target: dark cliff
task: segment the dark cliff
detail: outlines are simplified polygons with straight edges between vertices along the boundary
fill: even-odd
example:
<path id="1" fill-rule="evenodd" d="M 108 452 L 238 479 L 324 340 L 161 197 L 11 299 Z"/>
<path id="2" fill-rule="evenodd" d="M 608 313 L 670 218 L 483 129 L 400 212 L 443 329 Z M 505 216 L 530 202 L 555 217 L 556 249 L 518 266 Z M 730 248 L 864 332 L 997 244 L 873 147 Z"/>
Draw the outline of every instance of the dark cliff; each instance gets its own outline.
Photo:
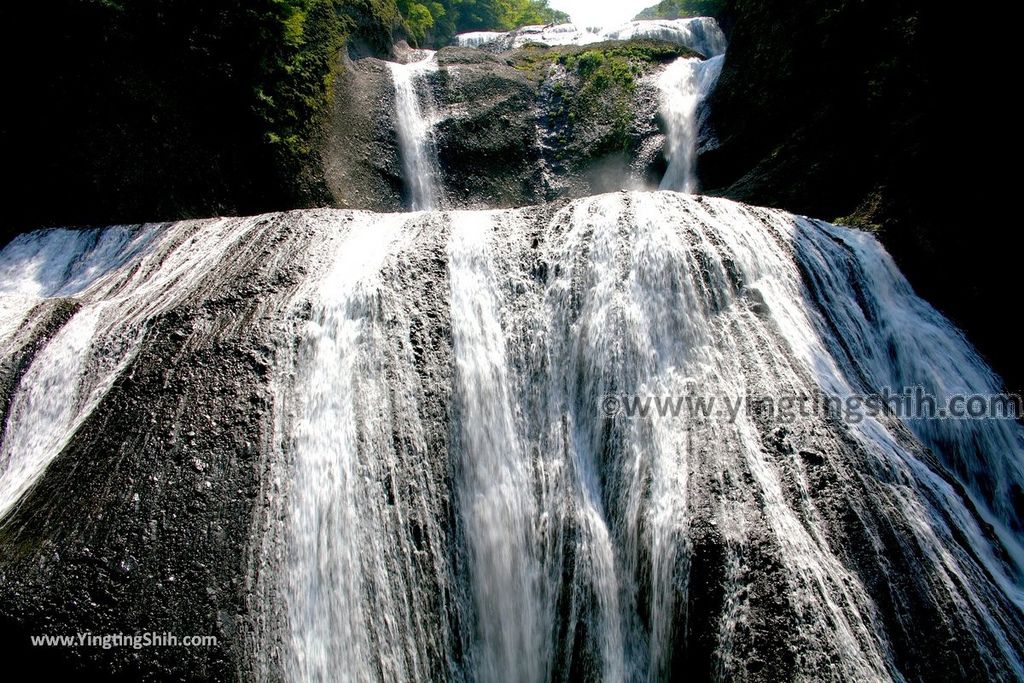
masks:
<path id="1" fill-rule="evenodd" d="M 729 14 L 736 19 L 723 75 L 711 102 L 712 120 L 721 144 L 700 159 L 701 182 L 711 193 L 851 224 L 877 233 L 922 294 L 957 321 L 1016 390 L 1024 384 L 1024 375 L 1015 340 L 1001 329 L 1007 294 L 1015 290 L 1016 251 L 1002 246 L 1010 232 L 999 198 L 1010 195 L 1009 178 L 987 158 L 1000 144 L 1010 148 L 1012 135 L 1004 109 L 998 105 L 1007 63 L 996 54 L 1009 44 L 980 29 L 982 17 L 950 12 L 943 6 L 920 1 L 836 0 L 777 3 L 761 0 L 734 0 Z"/>

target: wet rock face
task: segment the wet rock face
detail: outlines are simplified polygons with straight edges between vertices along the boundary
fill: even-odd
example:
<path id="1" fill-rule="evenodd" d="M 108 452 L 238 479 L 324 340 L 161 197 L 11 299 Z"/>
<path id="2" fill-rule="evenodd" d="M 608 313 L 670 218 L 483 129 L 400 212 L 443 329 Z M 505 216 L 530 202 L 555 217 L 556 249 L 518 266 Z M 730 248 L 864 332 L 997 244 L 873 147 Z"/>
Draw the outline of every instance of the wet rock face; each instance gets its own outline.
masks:
<path id="1" fill-rule="evenodd" d="M 16 548 L 0 571 L 5 594 L 4 616 L 20 622 L 24 634 L 132 633 L 161 632 L 215 635 L 220 646 L 156 651 L 140 666 L 138 653 L 123 651 L 111 657 L 115 671 L 130 675 L 171 679 L 225 679 L 239 665 L 246 612 L 242 589 L 245 546 L 236 540 L 247 537 L 261 485 L 261 438 L 271 421 L 267 411 L 271 403 L 264 386 L 260 388 L 257 339 L 235 340 L 239 347 L 186 351 L 173 339 L 180 326 L 195 322 L 184 316 L 175 316 L 152 331 L 159 338 L 138 358 L 139 366 L 115 389 L 33 494 L 26 514 L 12 519 L 3 533 L 5 548 Z M 97 666 L 108 654 L 79 649 L 56 653 L 83 659 L 76 665 Z M 176 356 L 181 364 L 168 364 L 165 359 Z"/>
<path id="2" fill-rule="evenodd" d="M 340 212 L 304 212 L 227 222 L 231 255 L 223 267 L 203 268 L 201 259 L 181 252 L 209 252 L 212 232 L 224 220 L 146 227 L 152 238 L 139 260 L 124 267 L 100 263 L 97 272 L 115 282 L 145 271 L 144 288 L 168 275 L 180 278 L 143 303 L 161 312 L 143 317 L 146 327 L 136 353 L 23 499 L 0 523 L 0 637 L 5 638 L 5 654 L 43 674 L 87 680 L 172 681 L 282 680 L 289 647 L 284 591 L 289 548 L 286 532 L 291 466 L 287 445 L 276 425 L 289 419 L 290 404 L 274 387 L 287 385 L 294 370 L 289 363 L 310 315 L 310 303 L 301 286 L 308 276 L 327 267 L 326 245 L 345 231 L 351 218 Z M 424 293 L 397 314 L 408 322 L 408 347 L 420 385 L 415 397 L 426 429 L 418 437 L 436 458 L 408 457 L 405 470 L 388 474 L 396 491 L 422 474 L 443 492 L 452 475 L 447 457 L 450 352 L 445 309 L 444 225 L 439 221 L 418 250 L 386 264 L 394 287 Z M 42 299 L 4 341 L 0 381 L 5 422 L 25 371 L 74 315 L 97 301 L 83 296 Z M 216 644 L 200 647 L 33 647 L 32 635 L 168 634 L 214 636 Z M 427 509 L 408 509 L 408 534 L 415 537 L 431 524 L 451 525 L 449 518 L 424 519 Z M 412 439 L 396 421 L 393 437 L 397 443 Z M 107 346 L 111 339 L 100 331 L 93 346 Z M 437 590 L 422 592 L 423 601 L 438 597 Z M 444 557 L 455 557 L 458 549 L 447 547 Z M 83 375 L 103 372 L 96 366 Z"/>
<path id="3" fill-rule="evenodd" d="M 99 679 L 132 680 L 229 680 L 245 668 L 257 618 L 249 602 L 257 580 L 270 570 L 250 555 L 262 534 L 256 522 L 273 497 L 270 470 L 273 436 L 273 401 L 269 381 L 278 338 L 266 319 L 301 277 L 302 263 L 270 256 L 279 249 L 297 253 L 308 236 L 301 224 L 285 219 L 259 220 L 247 239 L 237 245 L 228 269 L 198 275 L 197 294 L 150 320 L 138 352 L 33 489 L 0 527 L 0 541 L 4 549 L 0 563 L 0 627 L 12 636 L 6 641 L 12 655 L 53 673 L 90 672 Z M 167 633 L 217 636 L 216 646 L 184 648 L 30 648 L 31 635 L 74 635 Z M 167 234 L 171 242 L 194 229 L 184 224 Z M 35 310 L 31 320 L 45 320 Z"/>
<path id="4" fill-rule="evenodd" d="M 479 208 L 489 207 L 504 208 L 540 203 L 546 199 L 542 153 L 539 145 L 537 123 L 540 108 L 538 84 L 505 60 L 474 49 L 446 48 L 437 54 L 441 69 L 434 74 L 430 84 L 438 119 L 434 131 L 438 152 L 438 160 L 448 201 L 452 206 Z"/>
<path id="5" fill-rule="evenodd" d="M 443 110 L 451 112 L 437 127 L 442 169 L 448 178 L 454 206 L 523 206 L 541 200 L 581 197 L 608 191 L 656 187 L 665 168 L 658 92 L 654 81 L 666 64 L 688 52 L 683 48 L 653 41 L 629 41 L 554 48 L 532 45 L 495 55 L 467 48 L 447 48 L 438 54 L 443 68 L 435 92 Z"/>
<path id="6" fill-rule="evenodd" d="M 539 134 L 544 155 L 548 199 L 581 197 L 626 189 L 655 189 L 667 167 L 663 153 L 665 138 L 659 110 L 659 98 L 654 79 L 660 68 L 655 67 L 631 85 L 628 107 L 614 95 L 605 94 L 589 101 L 579 101 L 575 95 L 580 85 L 578 75 L 556 65 L 541 85 L 541 113 Z"/>

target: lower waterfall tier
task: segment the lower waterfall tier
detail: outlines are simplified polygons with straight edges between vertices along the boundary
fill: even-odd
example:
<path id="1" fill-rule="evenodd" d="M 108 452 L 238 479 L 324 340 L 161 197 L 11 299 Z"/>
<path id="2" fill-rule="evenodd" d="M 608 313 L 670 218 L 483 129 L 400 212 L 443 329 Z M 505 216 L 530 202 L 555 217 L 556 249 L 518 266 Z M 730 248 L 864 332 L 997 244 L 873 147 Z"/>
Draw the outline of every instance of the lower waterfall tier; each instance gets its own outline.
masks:
<path id="1" fill-rule="evenodd" d="M 935 419 L 868 409 L 866 398 L 911 389 L 946 405 L 954 396 L 996 400 L 1000 382 L 953 326 L 914 293 L 877 241 L 863 233 L 731 201 L 660 192 L 615 194 L 512 211 L 388 214 L 327 210 L 89 231 L 46 230 L 17 237 L 0 255 L 0 631 L 16 657 L 45 659 L 44 665 L 152 680 L 566 681 L 571 680 L 865 680 L 1024 679 L 1024 431 L 1015 419 Z M 87 633 L 215 635 L 216 646 L 196 648 L 31 648 L 29 635 Z"/>

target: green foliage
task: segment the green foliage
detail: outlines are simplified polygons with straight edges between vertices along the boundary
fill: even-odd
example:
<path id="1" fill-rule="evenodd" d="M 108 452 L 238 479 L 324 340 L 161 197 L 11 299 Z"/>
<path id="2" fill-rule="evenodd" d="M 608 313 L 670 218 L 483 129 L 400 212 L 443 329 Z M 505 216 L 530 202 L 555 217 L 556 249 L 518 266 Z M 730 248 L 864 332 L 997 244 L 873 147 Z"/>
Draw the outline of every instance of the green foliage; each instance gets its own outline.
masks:
<path id="1" fill-rule="evenodd" d="M 578 55 L 564 55 L 559 61 L 569 69 L 575 72 L 581 84 L 579 96 L 583 102 L 597 99 L 610 92 L 630 98 L 636 90 L 636 77 L 642 74 L 641 68 L 624 55 L 598 50 L 588 50 Z"/>
<path id="2" fill-rule="evenodd" d="M 532 0 L 523 4 L 514 15 L 514 24 L 513 28 L 528 25 L 559 23 L 569 22 L 570 18 L 566 13 L 548 7 L 547 0 Z"/>
<path id="3" fill-rule="evenodd" d="M 633 103 L 636 90 L 636 78 L 644 73 L 642 67 L 628 56 L 612 51 L 591 49 L 578 54 L 562 55 L 558 61 L 577 76 L 579 87 L 572 99 L 572 109 L 569 113 L 570 121 L 583 120 L 597 120 L 610 126 L 611 132 L 606 144 L 608 151 L 627 149 L 633 120 Z"/>
<path id="4" fill-rule="evenodd" d="M 277 26 L 268 26 L 271 36 L 268 53 L 261 61 L 254 86 L 255 108 L 265 132 L 264 138 L 279 166 L 287 172 L 298 172 L 309 164 L 312 151 L 310 143 L 330 96 L 332 73 L 331 64 L 343 41 L 343 27 L 338 10 L 339 6 L 334 0 L 275 0 Z"/>
<path id="5" fill-rule="evenodd" d="M 709 16 L 720 18 L 728 9 L 729 0 L 663 0 L 659 4 L 645 9 L 638 15 L 636 19 L 673 19 L 702 16 Z"/>
<path id="6" fill-rule="evenodd" d="M 23 221 L 30 224 L 129 221 L 234 212 L 251 212 L 320 203 L 326 194 L 318 178 L 315 139 L 328 106 L 338 52 L 347 36 L 358 32 L 362 41 L 381 50 L 391 44 L 393 29 L 403 20 L 393 0 L 48 0 L 43 2 L 8 4 L 0 8 L 4 25 L 21 26 L 37 37 L 32 62 L 14 71 L 10 85 L 20 104 L 2 109 L 3 157 L 24 171 L 7 189 L 24 200 Z M 24 63 L 25 48 L 10 40 L 3 45 L 5 63 Z M 48 198 L 59 187 L 60 202 Z"/>
<path id="7" fill-rule="evenodd" d="M 411 0 L 398 0 L 397 5 L 403 19 L 403 25 L 408 36 L 413 43 L 420 44 L 426 40 L 435 26 L 437 19 L 442 18 L 446 13 L 444 6 L 436 2 L 425 4 Z"/>

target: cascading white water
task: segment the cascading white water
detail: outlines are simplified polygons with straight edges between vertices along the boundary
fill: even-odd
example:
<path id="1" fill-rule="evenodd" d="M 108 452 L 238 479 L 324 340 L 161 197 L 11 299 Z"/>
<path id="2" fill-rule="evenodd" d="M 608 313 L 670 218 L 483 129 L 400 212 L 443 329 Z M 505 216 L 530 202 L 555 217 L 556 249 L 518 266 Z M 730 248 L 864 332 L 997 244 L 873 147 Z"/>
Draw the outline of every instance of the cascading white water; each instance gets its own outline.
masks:
<path id="1" fill-rule="evenodd" d="M 660 40 L 689 48 L 708 58 L 723 54 L 726 48 L 726 39 L 716 20 L 710 17 L 697 17 L 672 20 L 642 20 L 629 22 L 621 26 L 600 29 L 579 27 L 573 24 L 526 26 L 511 32 L 472 32 L 456 35 L 455 44 L 462 47 L 482 47 L 492 45 L 501 50 L 517 49 L 528 43 L 538 43 L 551 46 L 586 45 L 604 41 L 643 39 Z"/>
<path id="2" fill-rule="evenodd" d="M 6 341 L 20 327 L 29 311 L 44 299 L 55 297 L 73 297 L 88 287 L 92 282 L 125 262 L 146 243 L 145 235 L 137 236 L 128 228 L 112 228 L 105 230 L 52 230 L 19 237 L 4 249 L 0 264 L 0 307 L 0 340 Z"/>
<path id="3" fill-rule="evenodd" d="M 720 76 L 724 62 L 724 56 L 717 56 L 710 59 L 681 58 L 669 66 L 659 77 L 658 84 L 661 94 L 661 110 L 666 126 L 666 143 L 664 153 L 669 164 L 661 183 L 660 189 L 695 193 L 698 189 L 697 167 L 698 147 L 701 120 L 700 113 L 701 104 L 713 90 Z"/>
<path id="4" fill-rule="evenodd" d="M 602 32 L 602 40 L 611 40 L 654 39 L 681 45 L 689 48 L 708 58 L 724 54 L 727 47 L 727 40 L 716 20 L 710 17 L 697 17 L 672 20 L 644 20 L 634 21 L 612 30 Z"/>
<path id="5" fill-rule="evenodd" d="M 292 511 L 291 530 L 289 601 L 292 642 L 289 671 L 294 681 L 366 680 L 376 661 L 387 667 L 382 652 L 376 652 L 367 621 L 373 618 L 364 602 L 363 549 L 359 532 L 362 512 L 357 508 L 359 479 L 359 417 L 357 390 L 361 360 L 372 337 L 368 330 L 380 268 L 403 222 L 393 218 L 383 225 L 364 222 L 351 228 L 346 238 L 337 244 L 337 257 L 316 293 L 314 308 L 297 365 L 301 373 L 294 390 L 298 417 L 288 436 L 294 460 L 294 488 L 290 499 Z"/>
<path id="6" fill-rule="evenodd" d="M 476 47 L 493 46 L 502 50 L 516 49 L 530 43 L 535 43 L 554 46 L 582 44 L 600 41 L 599 34 L 591 30 L 578 27 L 573 24 L 548 25 L 530 25 L 508 32 L 477 31 L 460 34 L 454 37 L 455 44 L 461 47 Z"/>
<path id="7" fill-rule="evenodd" d="M 475 31 L 458 34 L 454 40 L 455 44 L 460 47 L 469 47 L 478 48 L 501 39 L 507 35 L 507 32 L 484 31 Z"/>
<path id="8" fill-rule="evenodd" d="M 450 586 L 445 524 L 420 418 L 408 315 L 402 290 L 384 272 L 401 275 L 400 263 L 389 266 L 421 235 L 419 226 L 409 225 L 407 215 L 376 216 L 358 213 L 342 227 L 325 220 L 313 220 L 319 246 L 313 274 L 295 301 L 296 311 L 311 306 L 310 320 L 298 328 L 298 351 L 285 364 L 276 391 L 284 415 L 277 438 L 292 467 L 288 512 L 288 557 L 284 580 L 289 631 L 284 674 L 293 681 L 416 681 L 451 677 L 451 665 L 442 659 L 456 647 L 446 605 L 456 592 Z"/>
<path id="9" fill-rule="evenodd" d="M 735 421 L 697 415 L 661 420 L 606 419 L 600 414 L 603 395 L 791 395 L 882 387 L 925 372 L 932 386 L 957 382 L 974 390 L 994 389 L 987 370 L 947 321 L 913 296 L 876 243 L 849 231 L 718 200 L 694 200 L 668 193 L 605 196 L 577 202 L 536 228 L 513 213 L 450 214 L 447 248 L 452 345 L 452 448 L 459 519 L 467 561 L 467 601 L 462 608 L 472 624 L 459 651 L 470 653 L 457 674 L 468 679 L 533 681 L 584 675 L 607 681 L 664 680 L 680 670 L 691 597 L 690 573 L 721 562 L 723 612 L 711 628 L 718 642 L 713 669 L 724 679 L 745 667 L 744 623 L 757 618 L 749 603 L 755 594 L 798 616 L 799 670 L 849 680 L 899 680 L 903 674 L 882 614 L 887 605 L 839 544 L 829 506 L 849 505 L 854 516 L 881 515 L 874 552 L 886 560 L 904 554 L 931 576 L 925 593 L 956 615 L 966 637 L 989 644 L 990 666 L 1021 675 L 1020 632 L 1008 610 L 1019 597 L 1021 577 L 1012 539 L 987 539 L 981 525 L 1020 526 L 1004 502 L 1024 478 L 1013 454 L 1021 451 L 1021 429 L 1014 422 L 971 425 L 970 471 L 987 473 L 1001 482 L 975 482 L 954 467 L 960 456 L 946 451 L 940 459 L 974 491 L 970 507 L 955 495 L 901 421 L 882 417 L 846 429 L 815 420 L 788 425 L 789 437 L 767 430 L 754 414 L 740 413 Z M 346 518 L 354 528 L 330 544 L 346 523 L 323 536 L 323 513 L 296 517 L 309 540 L 305 564 L 321 572 L 343 566 L 379 587 L 355 589 L 348 578 L 297 591 L 320 619 L 327 604 L 365 632 L 351 642 L 408 643 L 405 627 L 367 637 L 382 623 L 409 624 L 408 613 L 395 602 L 378 619 L 331 594 L 374 595 L 391 582 L 364 563 L 384 552 L 391 533 L 382 530 L 372 500 L 338 490 L 320 497 L 322 510 L 354 500 Z M 909 331 L 898 343 L 908 350 L 891 361 L 864 347 L 855 357 L 879 368 L 865 381 L 862 367 L 849 364 L 847 346 L 857 339 L 878 350 L 891 346 L 895 327 L 871 326 L 850 287 L 867 289 L 874 320 L 899 319 L 900 331 L 927 325 L 961 367 L 925 365 Z M 343 646 L 330 634 L 352 630 L 322 629 L 306 649 L 335 642 L 335 670 L 375 680 L 413 680 L 409 669 L 378 675 L 379 655 Z M 394 292 L 367 270 L 345 265 L 346 278 L 370 278 L 378 304 L 345 307 L 348 323 L 360 328 L 413 293 Z M 838 502 L 816 486 L 803 452 L 842 453 L 821 457 L 844 493 Z M 401 339 L 353 332 L 340 357 L 378 355 Z M 365 430 L 348 412 L 315 431 L 336 451 L 335 429 Z M 771 554 L 775 575 L 750 573 L 748 554 L 758 547 Z M 397 456 L 386 442 L 369 443 L 366 458 L 388 462 Z M 320 472 L 295 484 L 319 490 L 337 479 Z M 721 560 L 706 558 L 709 528 L 721 539 Z M 338 377 L 318 385 L 343 389 L 354 380 Z M 357 365 L 347 370 L 357 383 L 372 382 Z M 346 300 L 361 288 L 326 287 Z M 776 451 L 775 438 L 793 439 L 791 450 Z M 518 267 L 546 263 L 546 277 Z M 878 269 L 882 289 L 864 274 Z M 1002 491 L 990 505 L 983 491 Z"/>
<path id="10" fill-rule="evenodd" d="M 723 200 L 662 192 L 606 195 L 561 205 L 507 212 L 383 216 L 333 211 L 89 233 L 40 233 L 19 237 L 0 256 L 5 361 L 32 347 L 27 336 L 45 320 L 59 326 L 30 357 L 11 394 L 0 465 L 0 509 L 10 512 L 69 440 L 157 318 L 187 298 L 198 306 L 234 263 L 234 249 L 258 226 L 283 220 L 306 247 L 275 256 L 300 262 L 305 279 L 255 323 L 276 331 L 282 353 L 271 377 L 280 461 L 289 468 L 281 524 L 286 526 L 280 678 L 298 681 L 671 680 L 685 673 L 718 680 L 745 678 L 897 681 L 936 678 L 938 673 L 1011 680 L 1024 678 L 1024 612 L 1019 493 L 1024 487 L 1024 429 L 1015 420 L 910 420 L 883 413 L 854 423 L 815 413 L 784 418 L 751 411 L 631 419 L 605 405 L 607 396 L 773 397 L 845 396 L 915 385 L 937 395 L 995 393 L 999 381 L 953 326 L 913 293 L 880 245 L 867 234 Z"/>
<path id="11" fill-rule="evenodd" d="M 43 321 L 53 313 L 52 304 L 63 300 L 76 308 L 74 314 L 30 360 L 11 397 L 0 452 L 0 520 L 9 513 L 89 415 L 136 352 L 150 320 L 179 301 L 201 282 L 235 241 L 243 236 L 252 224 L 222 220 L 203 227 L 185 222 L 168 231 L 153 225 L 137 231 L 121 227 L 102 231 L 50 230 L 19 236 L 0 254 L 0 310 L 3 314 L 0 330 L 32 329 L 36 317 Z M 21 352 L 34 341 L 8 332 L 3 339 L 3 351 L 6 358 Z"/>
<path id="12" fill-rule="evenodd" d="M 432 123 L 421 105 L 420 87 L 426 75 L 438 67 L 433 51 L 424 51 L 419 60 L 405 64 L 389 62 L 394 84 L 396 103 L 395 115 L 404 175 L 410 208 L 415 212 L 438 208 L 439 196 L 439 177 L 432 135 Z"/>
<path id="13" fill-rule="evenodd" d="M 454 437 L 461 457 L 463 513 L 471 561 L 470 573 L 479 627 L 478 681 L 542 681 L 546 673 L 548 635 L 545 622 L 549 616 L 540 604 L 539 585 L 541 577 L 538 550 L 533 543 L 533 528 L 537 522 L 529 463 L 518 429 L 504 334 L 500 322 L 502 299 L 498 277 L 488 256 L 495 215 L 485 213 L 453 214 L 449 251 L 453 347 L 455 361 L 456 411 L 458 428 Z"/>
<path id="14" fill-rule="evenodd" d="M 831 358 L 821 357 L 822 350 L 793 342 L 807 362 L 819 371 L 819 382 L 835 395 L 845 397 L 864 391 L 864 386 L 913 387 L 944 400 L 952 396 L 999 396 L 1000 380 L 941 315 L 916 296 L 893 262 L 867 234 L 820 224 L 822 230 L 833 239 L 801 243 L 808 258 L 833 270 L 828 278 L 822 273 L 815 289 L 829 324 L 835 325 L 842 333 L 828 344 Z M 982 525 L 964 515 L 956 493 L 938 480 L 933 481 L 945 508 L 957 515 L 960 526 L 974 535 L 974 544 L 1001 587 L 1024 610 L 1024 544 L 1019 493 L 1024 473 L 1024 460 L 1018 455 L 1024 446 L 1024 437 L 1016 420 L 947 419 L 909 419 L 905 422 L 920 440 L 942 457 L 943 463 L 966 487 L 971 505 L 982 515 Z M 900 448 L 875 422 L 870 421 L 857 426 L 857 438 L 892 449 Z M 985 541 L 986 529 L 995 533 L 1009 561 L 994 556 Z M 869 292 L 857 292 L 856 284 L 870 282 Z M 918 477 L 931 476 L 915 464 Z M 881 337 L 878 330 L 884 330 L 888 337 Z"/>

